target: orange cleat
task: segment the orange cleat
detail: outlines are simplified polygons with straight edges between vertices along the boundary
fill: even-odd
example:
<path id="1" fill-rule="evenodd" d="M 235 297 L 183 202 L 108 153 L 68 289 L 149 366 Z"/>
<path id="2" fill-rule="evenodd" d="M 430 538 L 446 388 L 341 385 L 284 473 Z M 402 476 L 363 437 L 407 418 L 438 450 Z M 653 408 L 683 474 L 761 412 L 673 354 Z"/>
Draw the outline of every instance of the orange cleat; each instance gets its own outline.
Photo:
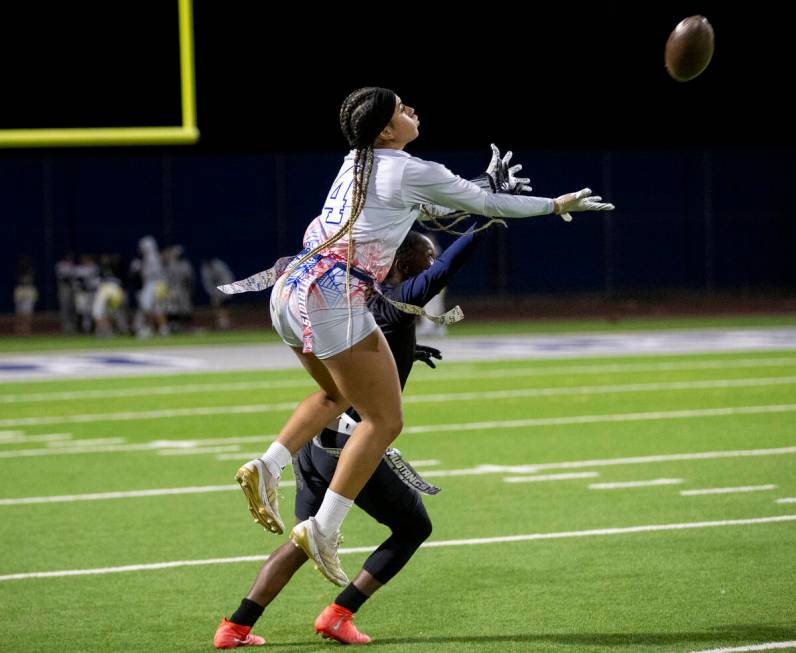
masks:
<path id="1" fill-rule="evenodd" d="M 230 649 L 243 646 L 261 646 L 266 643 L 264 638 L 250 633 L 252 627 L 235 624 L 224 618 L 219 625 L 214 637 L 214 644 L 217 649 Z"/>
<path id="2" fill-rule="evenodd" d="M 319 615 L 314 624 L 315 631 L 325 638 L 335 640 L 343 644 L 356 645 L 363 645 L 372 642 L 369 635 L 359 632 L 352 621 L 353 613 L 349 610 L 333 602 Z"/>

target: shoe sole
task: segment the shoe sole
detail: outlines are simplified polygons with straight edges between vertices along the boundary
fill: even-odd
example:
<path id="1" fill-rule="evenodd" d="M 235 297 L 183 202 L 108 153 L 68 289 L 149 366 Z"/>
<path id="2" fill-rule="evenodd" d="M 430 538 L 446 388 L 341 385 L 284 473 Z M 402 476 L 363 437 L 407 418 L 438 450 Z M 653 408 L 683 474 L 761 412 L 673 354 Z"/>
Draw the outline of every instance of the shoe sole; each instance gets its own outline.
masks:
<path id="1" fill-rule="evenodd" d="M 350 642 L 346 641 L 326 628 L 314 627 L 315 632 L 325 639 L 339 642 L 344 645 L 366 645 L 372 642 L 370 638 L 366 641 L 360 642 Z"/>
<path id="2" fill-rule="evenodd" d="M 267 531 L 277 534 L 282 534 L 284 530 L 279 521 L 281 521 L 268 504 L 264 503 L 261 498 L 259 488 L 259 472 L 254 471 L 243 465 L 235 475 L 235 479 L 239 484 L 247 499 L 249 511 L 255 521 L 261 525 Z"/>
<path id="3" fill-rule="evenodd" d="M 320 573 L 328 580 L 337 586 L 344 587 L 348 585 L 349 581 L 347 578 L 339 578 L 331 574 L 327 568 L 317 560 L 310 536 L 308 532 L 308 528 L 298 525 L 291 531 L 291 540 L 296 547 L 301 549 L 309 559 L 313 561 L 315 569 Z"/>
<path id="4" fill-rule="evenodd" d="M 316 633 L 320 635 L 323 639 L 333 641 L 339 642 L 344 645 L 354 645 L 352 646 L 365 645 L 370 644 L 372 640 L 364 642 L 348 642 L 338 637 L 328 633 L 328 631 L 316 629 Z"/>

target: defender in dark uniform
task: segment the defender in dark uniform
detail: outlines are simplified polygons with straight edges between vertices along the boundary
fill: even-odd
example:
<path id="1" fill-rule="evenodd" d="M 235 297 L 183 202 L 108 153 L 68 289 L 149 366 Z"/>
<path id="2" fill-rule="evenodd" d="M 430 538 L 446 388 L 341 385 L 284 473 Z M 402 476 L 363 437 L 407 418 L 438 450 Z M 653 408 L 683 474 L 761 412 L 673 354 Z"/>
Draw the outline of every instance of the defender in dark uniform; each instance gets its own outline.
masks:
<path id="1" fill-rule="evenodd" d="M 358 631 L 351 621 L 353 614 L 374 592 L 398 573 L 432 531 L 431 522 L 416 487 L 424 485 L 404 464 L 395 464 L 389 451 L 354 503 L 379 522 L 391 529 L 391 535 L 367 559 L 358 575 L 316 619 L 315 630 L 325 637 L 349 644 L 367 644 L 371 638 Z M 484 232 L 472 233 L 473 227 L 435 259 L 434 247 L 429 238 L 411 231 L 397 251 L 393 264 L 382 286 L 383 295 L 374 294 L 369 303 L 369 307 L 386 338 L 395 359 L 402 390 L 416 359 L 435 367 L 432 359 L 441 357 L 439 350 L 416 344 L 414 316 L 399 310 L 384 298 L 421 307 L 443 289 L 451 278 L 466 261 Z M 267 606 L 308 558 L 305 553 L 290 541 L 277 549 L 263 565 L 250 592 L 230 619 L 222 619 L 213 641 L 217 648 L 264 644 L 264 639 L 249 632 Z M 334 454 L 343 447 L 357 420 L 356 412 L 351 409 L 332 428 L 328 427 L 293 458 L 297 492 L 295 510 L 297 521 L 303 521 L 316 513 L 335 471 L 337 460 Z M 432 493 L 437 489 L 425 485 L 427 493 Z"/>

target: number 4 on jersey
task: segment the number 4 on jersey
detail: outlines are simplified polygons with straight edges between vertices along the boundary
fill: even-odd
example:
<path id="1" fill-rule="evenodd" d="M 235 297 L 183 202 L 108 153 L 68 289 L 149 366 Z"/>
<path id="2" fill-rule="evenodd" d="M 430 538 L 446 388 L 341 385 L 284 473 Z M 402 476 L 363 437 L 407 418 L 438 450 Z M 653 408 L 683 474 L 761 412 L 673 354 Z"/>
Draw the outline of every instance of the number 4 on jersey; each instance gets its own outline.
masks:
<path id="1" fill-rule="evenodd" d="M 328 196 L 323 210 L 326 214 L 324 220 L 326 224 L 341 224 L 346 210 L 353 183 L 353 178 L 348 175 L 352 169 L 348 169 L 333 186 Z M 345 188 L 344 192 L 341 191 Z"/>

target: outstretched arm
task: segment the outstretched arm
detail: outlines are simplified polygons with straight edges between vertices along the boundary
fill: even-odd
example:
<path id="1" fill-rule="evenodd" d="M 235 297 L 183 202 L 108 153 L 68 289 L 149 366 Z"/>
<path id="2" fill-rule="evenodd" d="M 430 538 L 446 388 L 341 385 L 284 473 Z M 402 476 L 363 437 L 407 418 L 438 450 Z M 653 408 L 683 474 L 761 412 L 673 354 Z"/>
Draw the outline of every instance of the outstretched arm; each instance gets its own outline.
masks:
<path id="1" fill-rule="evenodd" d="M 491 144 L 492 157 L 484 173 L 475 178 L 469 180 L 486 193 L 529 194 L 532 189 L 528 178 L 521 178 L 515 175 L 523 168 L 520 164 L 509 166 L 513 153 L 509 150 L 503 157 L 495 144 Z M 424 204 L 421 212 L 432 218 L 449 218 L 461 215 L 462 211 L 455 211 L 443 206 L 431 204 Z"/>
<path id="2" fill-rule="evenodd" d="M 457 176 L 440 164 L 414 159 L 406 165 L 403 182 L 404 199 L 409 203 L 422 205 L 431 204 L 442 206 L 454 210 L 492 217 L 519 218 L 557 213 L 562 214 L 574 211 L 595 210 L 612 210 L 614 205 L 606 203 L 601 203 L 598 198 L 590 198 L 591 191 L 586 189 L 554 199 L 550 198 L 494 193 L 487 193 L 476 185 Z"/>
<path id="3" fill-rule="evenodd" d="M 449 280 L 469 258 L 475 246 L 481 239 L 484 232 L 473 233 L 474 225 L 468 229 L 465 235 L 459 237 L 447 248 L 441 254 L 427 270 L 413 277 L 406 279 L 395 288 L 391 296 L 401 302 L 419 306 L 423 306 L 446 286 Z"/>

